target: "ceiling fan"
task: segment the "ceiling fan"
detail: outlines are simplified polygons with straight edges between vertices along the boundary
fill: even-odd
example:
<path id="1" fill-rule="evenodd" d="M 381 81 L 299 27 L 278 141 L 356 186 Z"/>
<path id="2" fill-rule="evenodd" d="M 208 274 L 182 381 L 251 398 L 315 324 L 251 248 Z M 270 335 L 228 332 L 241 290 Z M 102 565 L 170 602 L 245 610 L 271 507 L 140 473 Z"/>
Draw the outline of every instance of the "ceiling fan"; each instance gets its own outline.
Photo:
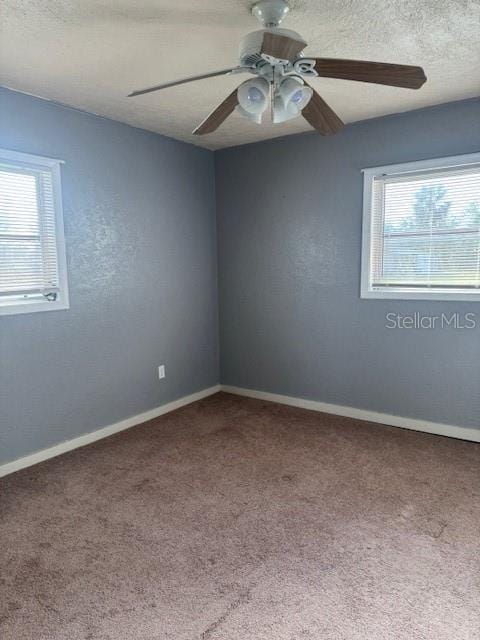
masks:
<path id="1" fill-rule="evenodd" d="M 234 110 L 260 125 L 264 113 L 270 104 L 273 123 L 281 123 L 301 115 L 322 135 L 336 134 L 343 126 L 343 122 L 314 89 L 305 80 L 316 77 L 324 77 L 358 81 L 414 89 L 418 89 L 427 81 L 422 67 L 414 66 L 330 58 L 304 57 L 302 52 L 307 44 L 297 32 L 278 27 L 290 10 L 286 0 L 261 0 L 252 6 L 252 14 L 263 24 L 263 29 L 248 34 L 241 40 L 239 66 L 162 84 L 132 92 L 129 97 L 137 96 L 198 80 L 229 74 L 250 73 L 257 76 L 242 83 L 192 132 L 196 135 L 209 134 L 216 130 Z"/>

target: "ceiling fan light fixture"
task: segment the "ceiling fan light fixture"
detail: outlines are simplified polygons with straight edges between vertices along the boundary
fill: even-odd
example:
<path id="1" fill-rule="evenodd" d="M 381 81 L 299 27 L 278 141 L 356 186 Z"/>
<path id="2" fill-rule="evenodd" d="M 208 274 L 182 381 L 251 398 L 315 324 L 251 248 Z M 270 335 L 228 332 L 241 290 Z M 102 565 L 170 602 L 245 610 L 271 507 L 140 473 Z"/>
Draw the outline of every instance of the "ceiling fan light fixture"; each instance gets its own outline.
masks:
<path id="1" fill-rule="evenodd" d="M 270 87 L 270 83 L 264 78 L 259 77 L 245 82 L 240 85 L 237 92 L 238 102 L 236 109 L 241 115 L 259 124 L 261 123 L 262 115 L 267 108 L 269 103 Z"/>
<path id="2" fill-rule="evenodd" d="M 309 87 L 304 85 L 303 81 L 299 78 L 295 77 L 287 77 L 282 81 L 277 90 L 274 98 L 273 123 L 281 123 L 299 116 L 312 97 L 314 91 Z"/>
<path id="3" fill-rule="evenodd" d="M 251 113 L 245 110 L 241 105 L 237 105 L 235 109 L 235 111 L 245 118 L 255 123 L 260 125 L 262 121 L 262 113 Z"/>

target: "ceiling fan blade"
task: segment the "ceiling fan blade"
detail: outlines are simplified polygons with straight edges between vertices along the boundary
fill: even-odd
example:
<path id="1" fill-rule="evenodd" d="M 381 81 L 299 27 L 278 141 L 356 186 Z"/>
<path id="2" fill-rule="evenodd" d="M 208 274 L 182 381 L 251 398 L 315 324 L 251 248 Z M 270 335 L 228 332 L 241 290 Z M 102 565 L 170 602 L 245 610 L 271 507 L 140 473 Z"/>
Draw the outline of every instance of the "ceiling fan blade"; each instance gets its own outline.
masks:
<path id="1" fill-rule="evenodd" d="M 234 110 L 238 104 L 237 89 L 235 89 L 194 131 L 193 132 L 194 135 L 203 135 L 211 133 L 219 127 Z"/>
<path id="2" fill-rule="evenodd" d="M 307 46 L 306 42 L 298 40 L 282 35 L 267 31 L 264 33 L 262 45 L 261 49 L 261 53 L 278 59 L 284 60 L 293 61 L 297 58 L 299 53 Z"/>
<path id="3" fill-rule="evenodd" d="M 313 90 L 313 96 L 302 111 L 302 115 L 309 123 L 313 127 L 322 135 L 332 135 L 338 132 L 344 125 L 344 124 L 340 118 L 320 96 L 317 92 Z"/>
<path id="4" fill-rule="evenodd" d="M 236 67 L 212 72 L 171 82 L 158 85 L 140 90 L 134 91 L 127 96 L 129 97 L 133 97 L 157 91 L 163 89 L 187 83 L 194 81 L 228 74 L 234 72 L 247 71 L 247 69 L 242 67 Z"/>
<path id="5" fill-rule="evenodd" d="M 418 89 L 426 82 L 426 76 L 423 69 L 417 66 L 402 65 L 385 63 L 352 60 L 323 58 L 315 58 L 316 61 L 315 68 L 319 76 L 380 84 L 414 89 Z"/>

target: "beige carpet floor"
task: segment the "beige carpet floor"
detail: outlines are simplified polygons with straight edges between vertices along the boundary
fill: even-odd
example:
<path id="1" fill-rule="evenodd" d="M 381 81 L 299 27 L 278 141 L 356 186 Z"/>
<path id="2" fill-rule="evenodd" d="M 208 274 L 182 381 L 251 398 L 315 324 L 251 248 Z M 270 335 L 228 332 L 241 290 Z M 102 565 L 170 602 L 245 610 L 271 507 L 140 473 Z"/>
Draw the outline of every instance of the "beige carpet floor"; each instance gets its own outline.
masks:
<path id="1" fill-rule="evenodd" d="M 105 440 L 1 479 L 0 550 L 0 637 L 5 640 L 472 640 L 480 639 L 480 445 L 335 417 L 222 393 Z"/>

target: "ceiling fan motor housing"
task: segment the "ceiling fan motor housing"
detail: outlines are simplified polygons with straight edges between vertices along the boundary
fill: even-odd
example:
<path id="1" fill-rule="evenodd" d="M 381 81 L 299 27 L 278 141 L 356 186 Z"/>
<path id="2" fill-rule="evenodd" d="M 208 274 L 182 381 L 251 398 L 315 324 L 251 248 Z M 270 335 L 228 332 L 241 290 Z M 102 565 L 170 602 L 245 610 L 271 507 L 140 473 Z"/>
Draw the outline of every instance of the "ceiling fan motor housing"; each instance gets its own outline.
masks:
<path id="1" fill-rule="evenodd" d="M 254 67 L 260 63 L 265 63 L 265 59 L 262 55 L 262 46 L 264 34 L 268 32 L 294 39 L 302 41 L 303 39 L 298 33 L 292 30 L 279 28 L 273 28 L 269 29 L 264 29 L 252 32 L 248 34 L 241 40 L 239 50 L 239 62 L 240 66 Z M 300 52 L 299 57 L 303 56 Z"/>

